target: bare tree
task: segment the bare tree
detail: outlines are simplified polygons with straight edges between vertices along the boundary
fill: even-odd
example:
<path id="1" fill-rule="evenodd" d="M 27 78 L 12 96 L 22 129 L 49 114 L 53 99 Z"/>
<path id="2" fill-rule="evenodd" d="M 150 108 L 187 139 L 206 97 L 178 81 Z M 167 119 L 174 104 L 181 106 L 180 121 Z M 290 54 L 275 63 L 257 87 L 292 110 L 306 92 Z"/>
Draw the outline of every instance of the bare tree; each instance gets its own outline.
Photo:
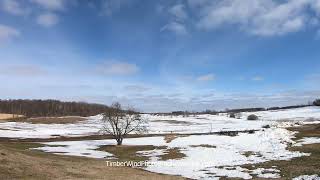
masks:
<path id="1" fill-rule="evenodd" d="M 146 124 L 145 120 L 141 118 L 140 114 L 134 111 L 132 108 L 128 110 L 123 110 L 120 103 L 117 102 L 112 104 L 111 108 L 107 110 L 108 111 L 103 114 L 103 123 L 102 132 L 108 134 L 112 135 L 115 140 L 117 141 L 117 145 L 122 145 L 123 140 L 129 133 L 133 133 L 140 134 L 147 132 Z"/>

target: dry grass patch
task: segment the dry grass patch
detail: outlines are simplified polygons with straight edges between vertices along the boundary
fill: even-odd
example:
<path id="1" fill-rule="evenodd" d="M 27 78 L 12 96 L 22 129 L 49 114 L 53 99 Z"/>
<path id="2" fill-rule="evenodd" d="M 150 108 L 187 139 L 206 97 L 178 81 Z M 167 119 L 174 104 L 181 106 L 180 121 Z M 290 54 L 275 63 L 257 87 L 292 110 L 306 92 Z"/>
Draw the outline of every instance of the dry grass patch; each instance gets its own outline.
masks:
<path id="1" fill-rule="evenodd" d="M 12 119 L 9 121 L 20 122 L 26 122 L 36 124 L 63 124 L 76 123 L 82 121 L 87 120 L 86 118 L 77 116 L 67 116 L 63 117 L 42 117 L 22 119 Z"/>
<path id="2" fill-rule="evenodd" d="M 0 143 L 0 179 L 34 179 L 38 180 L 49 179 L 94 179 L 117 180 L 125 180 L 129 178 L 135 180 L 147 180 L 152 179 L 156 180 L 165 179 L 171 180 L 176 179 L 184 179 L 184 178 L 176 176 L 165 175 L 144 171 L 140 169 L 135 169 L 127 167 L 113 167 L 107 166 L 107 164 L 104 160 L 76 157 L 55 155 L 36 151 L 26 150 L 24 148 L 36 146 L 34 143 L 29 145 L 26 143 L 22 145 L 18 144 Z"/>
<path id="3" fill-rule="evenodd" d="M 160 160 L 167 161 L 165 160 L 176 159 L 181 159 L 187 156 L 183 153 L 182 154 L 179 148 L 171 148 L 166 150 L 165 150 L 164 154 L 165 152 L 165 154 L 159 156 L 160 158 Z"/>
<path id="4" fill-rule="evenodd" d="M 191 145 L 191 147 L 199 147 L 212 148 L 216 148 L 216 146 L 207 144 L 202 144 L 198 145 Z"/>
<path id="5" fill-rule="evenodd" d="M 168 134 L 164 136 L 164 141 L 165 139 L 166 143 L 170 143 L 171 142 L 175 139 L 179 137 L 186 137 L 189 135 L 184 135 L 172 134 Z"/>
<path id="6" fill-rule="evenodd" d="M 15 119 L 19 119 L 25 117 L 22 115 L 14 114 L 10 114 L 0 113 L 0 120 L 8 120 Z"/>
<path id="7" fill-rule="evenodd" d="M 245 151 L 241 153 L 243 155 L 247 157 L 254 156 L 256 156 L 261 157 L 262 155 L 258 152 L 249 151 Z"/>
<path id="8" fill-rule="evenodd" d="M 152 122 L 160 122 L 176 125 L 181 125 L 179 124 L 184 125 L 192 125 L 193 123 L 186 121 L 171 120 L 155 120 Z"/>

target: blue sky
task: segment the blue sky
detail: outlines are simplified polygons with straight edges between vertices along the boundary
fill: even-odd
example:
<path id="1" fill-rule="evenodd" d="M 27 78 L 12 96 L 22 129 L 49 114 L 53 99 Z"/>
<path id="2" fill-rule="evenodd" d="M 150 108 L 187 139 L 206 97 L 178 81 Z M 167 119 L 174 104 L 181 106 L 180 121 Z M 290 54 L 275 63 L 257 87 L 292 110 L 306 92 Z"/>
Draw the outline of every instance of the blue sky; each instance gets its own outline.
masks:
<path id="1" fill-rule="evenodd" d="M 320 0 L 169 0 L 22 0 L 0 0 L 0 79 L 2 83 L 0 93 L 0 98 L 35 98 L 83 101 L 109 104 L 114 101 L 119 101 L 125 105 L 131 105 L 142 111 L 160 111 L 218 109 L 228 108 L 281 106 L 306 103 L 320 96 Z"/>

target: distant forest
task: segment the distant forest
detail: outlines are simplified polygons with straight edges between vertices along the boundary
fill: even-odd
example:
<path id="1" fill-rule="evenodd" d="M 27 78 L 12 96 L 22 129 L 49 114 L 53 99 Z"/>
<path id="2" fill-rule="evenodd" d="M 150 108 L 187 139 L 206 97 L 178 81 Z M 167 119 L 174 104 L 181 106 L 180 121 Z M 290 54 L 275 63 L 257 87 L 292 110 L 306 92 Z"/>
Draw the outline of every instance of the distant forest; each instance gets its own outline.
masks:
<path id="1" fill-rule="evenodd" d="M 82 102 L 64 102 L 56 100 L 0 100 L 0 113 L 16 114 L 23 115 L 27 117 L 33 117 L 56 116 L 90 116 L 99 114 L 105 112 L 109 107 L 105 105 L 97 104 L 93 104 Z"/>

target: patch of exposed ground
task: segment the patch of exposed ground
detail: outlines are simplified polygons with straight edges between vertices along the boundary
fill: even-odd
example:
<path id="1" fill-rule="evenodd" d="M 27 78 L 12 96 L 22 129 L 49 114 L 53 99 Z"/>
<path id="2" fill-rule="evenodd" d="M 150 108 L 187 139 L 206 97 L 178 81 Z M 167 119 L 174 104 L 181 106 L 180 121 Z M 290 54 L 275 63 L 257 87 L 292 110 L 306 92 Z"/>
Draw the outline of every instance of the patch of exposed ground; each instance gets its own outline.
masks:
<path id="1" fill-rule="evenodd" d="M 1 179 L 67 179 L 96 179 L 117 180 L 115 179 L 124 180 L 129 178 L 132 179 L 146 180 L 153 179 L 184 179 L 184 178 L 177 176 L 164 175 L 127 167 L 113 167 L 107 166 L 107 164 L 104 160 L 100 160 L 87 158 L 66 156 L 62 156 L 29 150 L 26 150 L 27 148 L 40 146 L 38 144 L 30 143 L 8 143 L 0 143 L 0 175 Z"/>
<path id="2" fill-rule="evenodd" d="M 186 137 L 189 135 L 185 135 L 171 134 L 166 134 L 164 137 L 164 141 L 165 139 L 166 143 L 170 143 L 171 142 L 175 139 L 179 137 Z"/>
<path id="3" fill-rule="evenodd" d="M 19 119 L 25 117 L 22 115 L 14 114 L 10 114 L 0 113 L 0 120 L 8 120 L 15 119 Z"/>
<path id="4" fill-rule="evenodd" d="M 216 148 L 216 146 L 207 144 L 202 144 L 198 145 L 191 145 L 191 147 L 199 147 L 212 148 Z"/>
<path id="5" fill-rule="evenodd" d="M 166 150 L 165 150 L 163 155 L 158 156 L 160 157 L 160 160 L 167 161 L 165 160 L 176 159 L 181 159 L 187 156 L 185 154 L 181 152 L 179 148 L 171 148 Z"/>
<path id="6" fill-rule="evenodd" d="M 245 157 L 256 156 L 261 156 L 259 157 L 263 156 L 258 152 L 249 151 L 245 151 L 241 153 L 243 154 L 241 155 L 247 156 Z"/>
<path id="7" fill-rule="evenodd" d="M 64 117 L 46 117 L 28 118 L 21 118 L 11 119 L 8 121 L 15 122 L 24 122 L 36 124 L 66 124 L 77 123 L 81 121 L 87 120 L 86 118 L 77 116 L 66 116 Z"/>
<path id="8" fill-rule="evenodd" d="M 178 125 L 176 124 L 186 125 L 190 125 L 195 124 L 187 121 L 183 121 L 171 120 L 155 120 L 152 122 L 161 122 L 170 124 L 174 124 Z"/>

